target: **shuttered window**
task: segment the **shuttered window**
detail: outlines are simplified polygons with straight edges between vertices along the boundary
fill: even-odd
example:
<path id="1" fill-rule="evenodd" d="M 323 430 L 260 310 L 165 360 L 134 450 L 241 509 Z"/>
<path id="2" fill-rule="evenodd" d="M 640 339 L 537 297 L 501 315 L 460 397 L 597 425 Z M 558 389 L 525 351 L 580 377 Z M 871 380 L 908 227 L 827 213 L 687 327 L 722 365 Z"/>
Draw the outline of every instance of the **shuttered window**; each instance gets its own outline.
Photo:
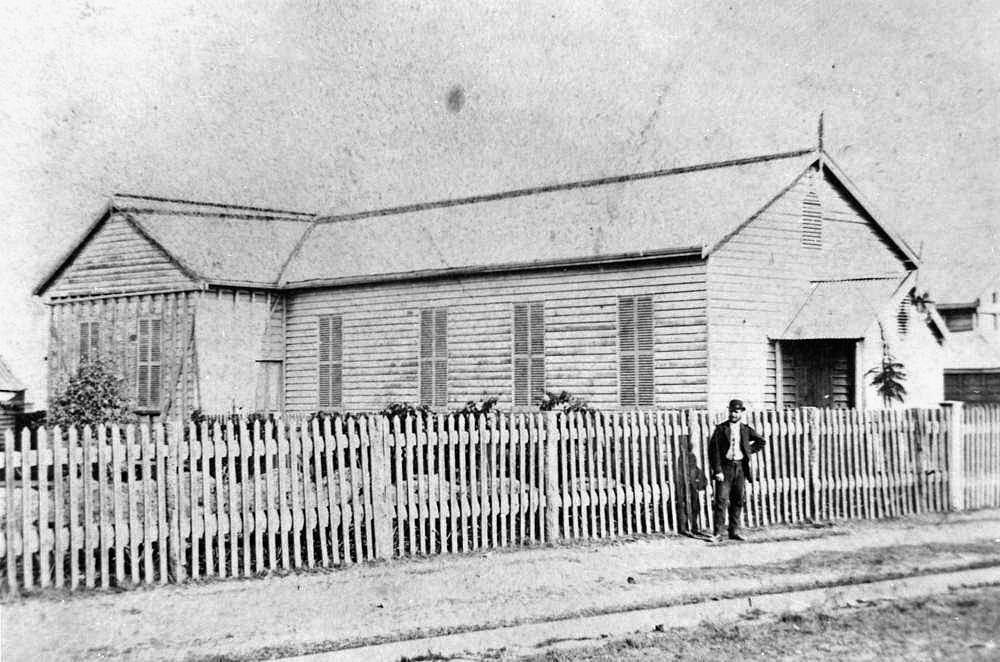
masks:
<path id="1" fill-rule="evenodd" d="M 801 242 L 804 247 L 817 250 L 822 248 L 822 231 L 823 227 L 821 207 L 819 197 L 815 190 L 811 190 L 804 196 L 802 207 L 801 232 Z"/>
<path id="2" fill-rule="evenodd" d="M 910 297 L 906 295 L 901 301 L 897 313 L 897 326 L 898 334 L 901 338 L 907 335 L 909 328 L 909 309 Z"/>
<path id="3" fill-rule="evenodd" d="M 343 344 L 342 317 L 338 315 L 323 315 L 318 317 L 318 405 L 320 409 L 339 409 L 343 403 Z"/>
<path id="4" fill-rule="evenodd" d="M 531 406 L 544 394 L 545 369 L 544 317 L 544 303 L 514 304 L 513 318 L 514 406 Z"/>
<path id="5" fill-rule="evenodd" d="M 625 407 L 642 406 L 652 406 L 654 402 L 653 355 L 653 311 L 652 296 L 619 296 L 619 370 L 620 404 Z"/>
<path id="6" fill-rule="evenodd" d="M 420 372 L 419 395 L 421 404 L 439 407 L 447 406 L 448 402 L 447 386 L 448 376 L 447 353 L 447 308 L 426 308 L 421 310 L 420 327 L 420 343 L 419 356 Z"/>
<path id="7" fill-rule="evenodd" d="M 80 323 L 79 342 L 79 356 L 81 364 L 86 362 L 95 360 L 99 357 L 100 345 L 99 339 L 100 325 L 98 321 L 84 321 Z"/>
<path id="8" fill-rule="evenodd" d="M 138 321 L 137 406 L 143 409 L 155 409 L 160 406 L 161 374 L 161 338 L 162 320 L 157 318 L 143 318 Z"/>

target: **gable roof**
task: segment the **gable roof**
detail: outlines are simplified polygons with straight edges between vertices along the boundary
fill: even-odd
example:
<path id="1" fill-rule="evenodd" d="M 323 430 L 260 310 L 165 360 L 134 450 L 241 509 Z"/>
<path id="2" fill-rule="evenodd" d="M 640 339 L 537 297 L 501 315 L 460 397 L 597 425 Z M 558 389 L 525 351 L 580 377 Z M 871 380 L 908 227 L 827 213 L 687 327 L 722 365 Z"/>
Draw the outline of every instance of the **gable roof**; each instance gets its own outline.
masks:
<path id="1" fill-rule="evenodd" d="M 945 370 L 1000 370 L 1000 343 L 987 338 L 978 331 L 951 333 L 945 347 Z"/>
<path id="2" fill-rule="evenodd" d="M 42 295 L 113 215 L 119 214 L 146 239 L 160 250 L 194 282 L 264 287 L 273 287 L 287 256 L 307 229 L 313 218 L 313 214 L 263 208 L 116 193 L 67 254 L 62 257 L 37 285 L 33 294 Z"/>
<path id="3" fill-rule="evenodd" d="M 915 265 L 917 257 L 895 232 L 877 220 L 838 167 L 823 152 L 806 149 L 766 155 L 382 209 L 322 216 L 288 211 L 128 195 L 115 195 L 102 217 L 34 291 L 41 295 L 112 212 L 119 212 L 199 284 L 291 289 L 393 279 L 683 255 L 708 257 L 820 162 L 857 202 L 900 253 Z"/>
<path id="4" fill-rule="evenodd" d="M 779 338 L 784 340 L 807 339 L 855 339 L 865 337 L 868 330 L 909 277 L 892 276 L 892 277 L 823 281 L 815 282 L 805 301 Z"/>
<path id="5" fill-rule="evenodd" d="M 944 263 L 937 262 L 926 267 L 921 277 L 921 286 L 926 289 L 939 308 L 977 307 L 986 290 L 997 287 L 1000 282 L 1000 270 L 984 270 L 982 262 L 966 261 L 959 257 Z"/>
<path id="6" fill-rule="evenodd" d="M 0 391 L 9 392 L 18 392 L 26 390 L 24 384 L 16 378 L 2 356 L 0 356 Z"/>
<path id="7" fill-rule="evenodd" d="M 282 274 L 282 285 L 299 287 L 365 279 L 372 276 L 436 274 L 473 268 L 543 265 L 568 261 L 657 255 L 685 251 L 703 254 L 706 247 L 764 208 L 773 198 L 801 176 L 815 160 L 815 152 L 803 150 L 774 155 L 579 182 L 346 215 L 320 217 Z"/>

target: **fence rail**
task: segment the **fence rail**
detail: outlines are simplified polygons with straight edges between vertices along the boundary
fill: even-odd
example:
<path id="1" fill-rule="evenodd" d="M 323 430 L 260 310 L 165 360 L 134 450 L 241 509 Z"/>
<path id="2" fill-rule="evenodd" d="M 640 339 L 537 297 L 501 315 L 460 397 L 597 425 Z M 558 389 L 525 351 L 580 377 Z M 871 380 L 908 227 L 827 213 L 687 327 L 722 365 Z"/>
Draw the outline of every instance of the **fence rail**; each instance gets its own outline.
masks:
<path id="1" fill-rule="evenodd" d="M 233 577 L 402 556 L 459 552 L 573 539 L 675 533 L 714 525 L 706 443 L 720 417 L 701 411 L 640 410 L 614 413 L 502 414 L 489 417 L 439 416 L 390 420 L 379 416 L 257 422 L 237 420 L 61 430 L 57 428 L 6 434 L 0 461 L 2 534 L 0 538 L 0 575 L 8 591 L 178 582 L 205 577 Z M 769 440 L 763 452 L 752 456 L 743 521 L 750 526 L 850 518 L 880 518 L 955 508 L 1000 506 L 1000 408 L 969 407 L 896 411 L 800 410 L 750 412 L 746 421 Z"/>

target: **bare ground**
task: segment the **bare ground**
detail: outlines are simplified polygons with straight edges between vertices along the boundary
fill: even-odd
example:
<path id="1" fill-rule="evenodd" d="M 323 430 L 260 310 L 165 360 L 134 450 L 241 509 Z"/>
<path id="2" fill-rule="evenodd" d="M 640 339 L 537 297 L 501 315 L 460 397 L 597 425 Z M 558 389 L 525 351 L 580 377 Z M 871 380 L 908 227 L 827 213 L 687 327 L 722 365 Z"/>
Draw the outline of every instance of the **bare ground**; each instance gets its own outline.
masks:
<path id="1" fill-rule="evenodd" d="M 284 576 L 211 582 L 112 593 L 48 594 L 3 605 L 3 653 L 7 659 L 250 659 L 332 650 L 352 645 L 643 607 L 664 606 L 718 597 L 801 588 L 1000 563 L 1000 510 L 960 515 L 935 515 L 888 522 L 860 522 L 821 528 L 776 528 L 754 532 L 753 543 L 709 545 L 693 539 L 663 538 L 614 543 L 579 543 L 554 547 L 405 560 Z"/>
<path id="2" fill-rule="evenodd" d="M 494 660 L 518 660 L 522 662 L 599 662 L 684 659 L 807 660 L 1000 660 L 1000 586 L 958 590 L 948 593 L 915 599 L 871 602 L 859 606 L 783 613 L 774 618 L 748 611 L 739 623 L 721 625 L 705 623 L 696 628 L 680 628 L 638 633 L 595 646 L 574 648 L 518 657 L 509 656 L 502 651 L 488 651 L 477 657 L 463 659 Z"/>

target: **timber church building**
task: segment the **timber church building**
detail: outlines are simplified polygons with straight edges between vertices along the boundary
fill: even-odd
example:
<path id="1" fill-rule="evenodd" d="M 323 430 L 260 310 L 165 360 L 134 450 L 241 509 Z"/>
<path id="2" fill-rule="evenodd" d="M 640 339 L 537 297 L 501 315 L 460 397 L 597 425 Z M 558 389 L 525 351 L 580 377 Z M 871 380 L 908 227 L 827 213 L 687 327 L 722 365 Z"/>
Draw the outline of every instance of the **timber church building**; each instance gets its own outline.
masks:
<path id="1" fill-rule="evenodd" d="M 533 409 L 542 390 L 567 390 L 601 408 L 721 408 L 730 397 L 741 397 L 756 409 L 795 406 L 876 407 L 882 404 L 866 376 L 888 349 L 910 372 L 908 407 L 934 404 L 942 398 L 942 345 L 948 332 L 932 307 L 914 296 L 918 258 L 901 237 L 872 211 L 850 180 L 822 149 L 810 149 L 399 207 L 327 216 L 119 194 L 34 290 L 50 307 L 49 396 L 59 391 L 81 362 L 100 357 L 118 365 L 138 412 L 166 416 L 237 411 L 376 410 L 395 400 L 448 408 L 495 395 L 504 408 Z"/>

